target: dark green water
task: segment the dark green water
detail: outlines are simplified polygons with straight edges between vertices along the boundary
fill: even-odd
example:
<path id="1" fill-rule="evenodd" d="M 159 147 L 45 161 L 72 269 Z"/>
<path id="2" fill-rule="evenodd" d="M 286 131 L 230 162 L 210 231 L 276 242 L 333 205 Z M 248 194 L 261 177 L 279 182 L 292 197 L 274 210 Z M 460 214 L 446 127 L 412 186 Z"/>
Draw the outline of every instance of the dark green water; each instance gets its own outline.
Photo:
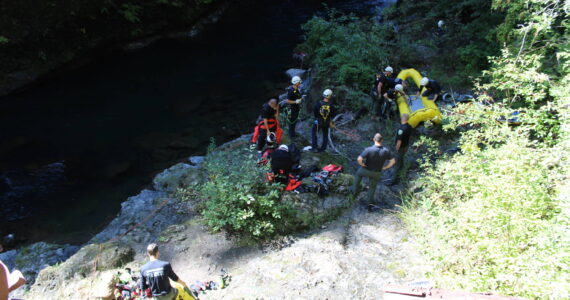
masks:
<path id="1" fill-rule="evenodd" d="M 292 59 L 293 48 L 302 40 L 300 26 L 322 7 L 318 1 L 264 1 L 255 5 L 241 4 L 223 17 L 220 23 L 208 27 L 198 38 L 191 40 L 166 40 L 134 52 L 105 54 L 85 66 L 44 82 L 22 93 L 0 98 L 0 234 L 15 232 L 23 242 L 40 241 L 82 243 L 103 227 L 116 215 L 123 200 L 149 186 L 154 175 L 175 163 L 186 160 L 189 156 L 203 154 L 212 136 L 221 143 L 251 130 L 262 103 L 281 93 L 289 82 L 283 71 L 299 64 Z M 331 1 L 333 6 L 350 11 L 367 12 L 383 1 Z"/>

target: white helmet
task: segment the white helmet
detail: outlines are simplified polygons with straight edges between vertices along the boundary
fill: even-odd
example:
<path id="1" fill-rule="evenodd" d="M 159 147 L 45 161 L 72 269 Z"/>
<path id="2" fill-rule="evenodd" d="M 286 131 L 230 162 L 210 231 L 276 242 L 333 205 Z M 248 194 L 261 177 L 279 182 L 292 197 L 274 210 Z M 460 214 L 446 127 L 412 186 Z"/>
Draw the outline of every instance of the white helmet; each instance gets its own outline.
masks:
<path id="1" fill-rule="evenodd" d="M 401 92 L 403 92 L 403 86 L 402 84 L 398 84 L 396 85 L 395 86 L 395 90 Z"/>
<path id="2" fill-rule="evenodd" d="M 443 20 L 439 20 L 437 24 L 439 28 L 442 28 L 444 25 L 445 24 Z"/>
<path id="3" fill-rule="evenodd" d="M 427 77 L 423 77 L 420 82 L 420 86 L 426 86 L 428 84 L 429 80 Z"/>
<path id="4" fill-rule="evenodd" d="M 294 84 L 301 83 L 301 78 L 299 76 L 295 76 L 293 77 L 292 78 L 291 83 Z"/>
<path id="5" fill-rule="evenodd" d="M 389 72 L 393 73 L 393 68 L 389 66 L 385 68 L 385 72 Z"/>
<path id="6" fill-rule="evenodd" d="M 288 152 L 289 151 L 288 146 L 283 144 L 282 146 L 281 144 L 278 148 L 279 150 L 283 150 Z"/>
<path id="7" fill-rule="evenodd" d="M 328 98 L 330 98 L 331 97 L 333 93 L 331 89 L 326 89 L 325 91 L 324 89 L 323 96 L 323 97 Z"/>

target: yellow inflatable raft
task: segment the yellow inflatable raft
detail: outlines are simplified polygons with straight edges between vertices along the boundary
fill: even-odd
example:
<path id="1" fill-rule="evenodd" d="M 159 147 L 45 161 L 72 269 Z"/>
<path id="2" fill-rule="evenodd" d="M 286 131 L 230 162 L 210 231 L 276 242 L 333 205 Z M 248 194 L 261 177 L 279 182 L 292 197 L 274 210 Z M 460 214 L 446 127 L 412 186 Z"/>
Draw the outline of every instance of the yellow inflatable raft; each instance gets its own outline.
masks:
<path id="1" fill-rule="evenodd" d="M 409 100 L 399 96 L 397 100 L 400 115 L 405 114 L 409 114 L 409 119 L 408 123 L 414 128 L 421 122 L 429 120 L 440 125 L 442 118 L 441 113 L 434 101 L 428 100 L 427 97 L 413 96 L 409 96 Z M 420 82 L 422 78 L 419 72 L 414 69 L 404 69 L 396 76 L 404 81 L 410 77 L 420 89 L 420 96 L 426 88 L 420 88 Z"/>

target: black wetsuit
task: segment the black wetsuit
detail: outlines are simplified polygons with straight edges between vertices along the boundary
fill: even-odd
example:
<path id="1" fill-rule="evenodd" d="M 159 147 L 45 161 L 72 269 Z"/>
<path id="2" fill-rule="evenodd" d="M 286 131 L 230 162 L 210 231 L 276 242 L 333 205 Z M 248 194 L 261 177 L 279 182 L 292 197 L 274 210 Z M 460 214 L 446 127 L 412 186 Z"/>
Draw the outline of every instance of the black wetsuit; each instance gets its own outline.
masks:
<path id="1" fill-rule="evenodd" d="M 423 93 L 422 92 L 422 96 L 427 97 L 431 100 L 431 99 L 435 97 L 435 95 L 440 95 L 442 90 L 441 89 L 441 88 L 437 81 L 433 80 L 429 80 L 427 86 L 426 84 L 425 89 Z"/>
<path id="2" fill-rule="evenodd" d="M 317 103 L 314 108 L 313 112 L 315 119 L 312 129 L 312 145 L 313 149 L 320 151 L 324 151 L 328 144 L 328 136 L 332 120 L 336 114 L 335 108 L 330 102 L 326 102 L 323 100 Z M 322 133 L 322 143 L 320 148 L 318 148 L 318 133 L 320 130 Z"/>
<path id="3" fill-rule="evenodd" d="M 289 108 L 289 113 L 287 117 L 289 122 L 289 135 L 290 137 L 294 137 L 296 135 L 295 128 L 298 118 L 300 110 L 300 104 L 288 104 Z M 291 100 L 293 101 L 303 98 L 299 89 L 295 89 L 292 85 L 287 90 L 287 100 Z"/>
<path id="4" fill-rule="evenodd" d="M 276 110 L 271 107 L 268 103 L 266 103 L 262 106 L 261 115 L 261 119 L 270 119 L 275 120 Z M 260 129 L 259 134 L 257 141 L 257 149 L 258 151 L 262 151 L 264 146 L 266 145 L 267 131 L 266 129 Z M 270 127 L 270 132 L 274 132 L 276 131 L 276 127 L 272 127 L 271 129 Z"/>

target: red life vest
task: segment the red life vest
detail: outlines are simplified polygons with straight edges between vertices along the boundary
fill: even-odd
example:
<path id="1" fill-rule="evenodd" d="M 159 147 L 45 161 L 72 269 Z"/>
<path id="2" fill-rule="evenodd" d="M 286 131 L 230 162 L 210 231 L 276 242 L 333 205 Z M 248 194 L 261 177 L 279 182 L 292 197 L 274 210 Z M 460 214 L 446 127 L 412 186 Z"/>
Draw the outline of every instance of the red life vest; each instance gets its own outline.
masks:
<path id="1" fill-rule="evenodd" d="M 278 120 L 274 119 L 267 119 L 268 127 L 271 132 L 275 132 L 276 136 L 276 143 L 280 145 L 283 132 L 279 126 Z M 266 130 L 263 120 L 261 120 L 255 127 L 251 142 L 256 144 L 259 136 L 260 130 Z"/>

